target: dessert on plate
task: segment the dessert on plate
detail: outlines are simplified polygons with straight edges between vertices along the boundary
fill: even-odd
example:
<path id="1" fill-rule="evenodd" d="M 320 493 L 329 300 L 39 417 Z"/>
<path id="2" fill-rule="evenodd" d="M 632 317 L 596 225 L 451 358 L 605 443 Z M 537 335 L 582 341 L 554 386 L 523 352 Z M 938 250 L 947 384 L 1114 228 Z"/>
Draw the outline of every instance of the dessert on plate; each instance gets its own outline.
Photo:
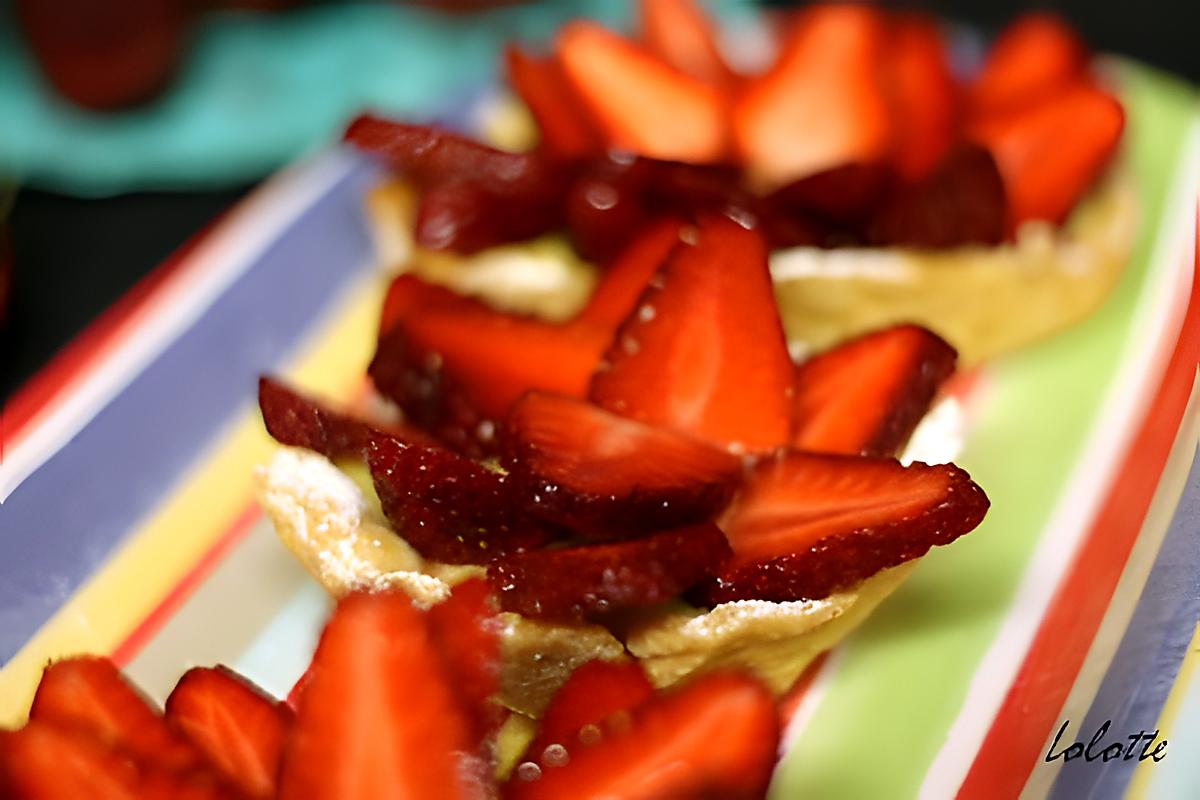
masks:
<path id="1" fill-rule="evenodd" d="M 367 199 L 383 258 L 400 267 L 383 303 L 368 419 L 328 406 L 268 379 L 259 395 L 268 431 L 287 446 L 259 475 L 260 495 L 282 538 L 332 594 L 386 584 L 435 604 L 459 581 L 485 574 L 506 612 L 505 666 L 499 699 L 512 710 L 535 718 L 570 670 L 591 659 L 638 659 L 657 686 L 725 666 L 748 669 L 781 694 L 816 656 L 838 642 L 901 582 L 920 555 L 975 528 L 988 506 L 981 489 L 952 460 L 954 400 L 944 389 L 965 347 L 972 363 L 1067 324 L 1098 302 L 1119 271 L 1132 226 L 1132 199 L 1113 160 L 1123 125 L 1123 113 L 1073 32 L 1051 16 L 1027 16 L 1001 35 L 976 75 L 965 81 L 952 75 L 940 29 L 929 20 L 856 6 L 812 6 L 780 24 L 774 65 L 756 75 L 739 74 L 722 55 L 711 23 L 687 2 L 646 2 L 638 43 L 584 21 L 565 26 L 547 57 L 509 49 L 507 70 L 541 137 L 533 149 L 506 151 L 445 130 L 365 116 L 351 124 L 345 139 L 393 168 L 395 176 Z M 904 448 L 932 406 L 928 433 Z M 1064 134 L 1059 109 L 1069 108 L 1074 125 Z"/>

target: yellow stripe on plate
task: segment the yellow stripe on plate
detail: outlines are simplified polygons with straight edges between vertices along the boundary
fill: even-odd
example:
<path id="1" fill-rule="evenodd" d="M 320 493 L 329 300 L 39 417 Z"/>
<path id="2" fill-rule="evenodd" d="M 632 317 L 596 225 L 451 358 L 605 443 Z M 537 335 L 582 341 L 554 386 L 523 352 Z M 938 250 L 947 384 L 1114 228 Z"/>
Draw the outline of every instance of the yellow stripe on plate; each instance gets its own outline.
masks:
<path id="1" fill-rule="evenodd" d="M 198 457 L 197 462 L 106 563 L 51 617 L 0 672 L 0 725 L 22 724 L 44 665 L 54 659 L 81 653 L 112 653 L 179 583 L 236 520 L 251 499 L 250 478 L 253 467 L 268 460 L 273 448 L 250 397 L 245 407 L 211 449 Z M 297 361 L 287 374 L 300 385 L 334 397 L 346 397 L 360 382 L 374 345 L 381 295 L 381 277 L 373 274 L 354 282 L 326 319 L 314 327 L 296 349 Z"/>

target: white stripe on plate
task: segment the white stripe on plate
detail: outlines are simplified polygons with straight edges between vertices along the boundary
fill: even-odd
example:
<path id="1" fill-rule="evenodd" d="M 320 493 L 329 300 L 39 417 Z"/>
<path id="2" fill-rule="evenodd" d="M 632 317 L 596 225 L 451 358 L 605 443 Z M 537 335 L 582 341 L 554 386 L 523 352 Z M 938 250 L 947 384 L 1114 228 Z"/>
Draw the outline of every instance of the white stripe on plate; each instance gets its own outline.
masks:
<path id="1" fill-rule="evenodd" d="M 921 798 L 951 798 L 960 787 L 1012 683 L 1081 540 L 1108 489 L 1120 457 L 1130 444 L 1135 422 L 1140 419 L 1164 371 L 1185 310 L 1187 295 L 1178 296 L 1180 258 L 1193 239 L 1195 190 L 1200 177 L 1200 125 L 1193 123 L 1184 140 L 1185 160 L 1171 188 L 1150 264 L 1151 289 L 1141 295 L 1130 330 L 1149 332 L 1126 343 L 1124 356 L 1073 472 L 1046 525 L 998 633 L 975 672 L 958 716 L 947 733 L 946 742 L 931 764 L 920 790 Z"/>
<path id="2" fill-rule="evenodd" d="M 57 395 L 31 422 L 28 432 L 8 447 L 0 464 L 0 504 L 32 473 L 62 448 L 168 346 L 193 325 L 222 294 L 290 224 L 354 166 L 353 158 L 332 150 L 283 170 L 251 195 L 197 245 L 139 313 L 135 323 L 118 332 L 110 353 Z"/>

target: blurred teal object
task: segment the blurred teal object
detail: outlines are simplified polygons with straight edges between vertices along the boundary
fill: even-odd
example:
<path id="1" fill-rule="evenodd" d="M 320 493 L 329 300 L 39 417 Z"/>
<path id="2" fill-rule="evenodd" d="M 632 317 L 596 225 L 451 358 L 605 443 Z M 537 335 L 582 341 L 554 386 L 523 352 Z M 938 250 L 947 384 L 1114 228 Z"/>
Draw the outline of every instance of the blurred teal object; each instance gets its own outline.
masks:
<path id="1" fill-rule="evenodd" d="M 82 195 L 104 195 L 139 189 L 204 189 L 251 181 L 333 140 L 349 118 L 364 108 L 423 120 L 435 117 L 494 84 L 503 44 L 511 40 L 548 43 L 557 28 L 568 19 L 587 16 L 617 28 L 628 27 L 633 4 L 608 0 L 556 0 L 457 16 L 396 4 L 330 4 L 297 9 L 283 14 L 221 13 L 205 16 L 193 32 L 180 74 L 164 95 L 145 107 L 113 114 L 92 113 L 70 105 L 43 83 L 25 51 L 9 12 L 0 9 L 0 173 L 16 177 L 22 184 Z M 749 7 L 746 2 L 709 3 L 722 18 Z"/>

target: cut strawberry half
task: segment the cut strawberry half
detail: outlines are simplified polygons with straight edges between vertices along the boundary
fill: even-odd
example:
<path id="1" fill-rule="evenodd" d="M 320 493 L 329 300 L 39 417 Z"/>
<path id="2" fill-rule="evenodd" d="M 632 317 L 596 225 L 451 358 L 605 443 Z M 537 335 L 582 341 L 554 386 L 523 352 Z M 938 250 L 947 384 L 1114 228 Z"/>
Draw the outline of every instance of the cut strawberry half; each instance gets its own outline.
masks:
<path id="1" fill-rule="evenodd" d="M 906 442 L 942 385 L 954 372 L 957 355 L 954 349 L 934 333 L 914 325 L 900 325 L 863 336 L 807 360 L 797 369 L 794 409 L 795 430 L 791 445 L 798 450 L 854 455 L 891 456 Z"/>
<path id="2" fill-rule="evenodd" d="M 880 13 L 866 6 L 849 4 L 815 6 L 804 10 L 783 44 L 782 52 L 772 69 L 747 83 L 734 110 L 734 134 L 737 150 L 750 173 L 762 184 L 773 187 L 843 163 L 879 161 L 886 156 L 890 145 L 889 113 L 879 74 L 885 32 Z"/>
<path id="3" fill-rule="evenodd" d="M 1006 235 L 1008 209 L 1003 181 L 994 158 L 986 149 L 971 143 L 962 143 L 930 175 L 915 184 L 909 184 L 899 189 L 879 211 L 869 226 L 868 239 L 876 245 L 939 249 L 971 245 L 995 245 L 1002 241 Z"/>
<path id="4" fill-rule="evenodd" d="M 486 191 L 511 198 L 545 198 L 561 195 L 563 170 L 536 154 L 500 151 L 468 138 L 430 126 L 406 124 L 363 114 L 354 120 L 344 134 L 345 141 L 357 148 L 377 156 L 394 169 L 406 175 L 423 187 L 446 183 L 469 182 Z"/>
<path id="5" fill-rule="evenodd" d="M 795 452 L 765 460 L 757 466 L 721 522 L 735 555 L 704 597 L 713 604 L 742 599 L 781 601 L 822 598 L 837 590 L 850 587 L 881 570 L 924 555 L 933 545 L 944 545 L 977 527 L 989 506 L 986 496 L 964 471 L 953 465 L 930 466 L 918 463 L 903 468 L 896 460 Z"/>
<path id="6" fill-rule="evenodd" d="M 757 201 L 742 187 L 740 171 L 729 165 L 680 163 L 632 156 L 621 153 L 610 153 L 607 157 L 589 162 L 581 170 L 568 191 L 566 217 L 576 247 L 584 255 L 602 263 L 620 251 L 652 219 L 670 216 L 689 218 L 708 212 L 725 213 L 731 210 L 753 211 Z"/>
<path id="7" fill-rule="evenodd" d="M 606 723 L 617 715 L 631 712 L 654 695 L 654 688 L 638 661 L 609 661 L 597 659 L 586 663 L 575 670 L 550 701 L 539 723 L 537 735 L 527 748 L 523 760 L 538 764 L 544 769 L 562 766 L 578 748 L 597 744 L 607 727 Z"/>
<path id="8" fill-rule="evenodd" d="M 446 287 L 425 281 L 409 273 L 405 273 L 394 278 L 389 286 L 382 308 L 379 331 L 381 337 L 394 327 L 396 323 L 415 313 L 432 308 L 446 308 L 450 309 L 476 306 L 477 301 L 461 295 Z"/>
<path id="9" fill-rule="evenodd" d="M 682 434 L 619 417 L 585 401 L 532 392 L 516 403 L 505 426 L 506 466 L 530 513 L 593 538 L 625 538 L 640 531 L 664 529 L 707 519 L 728 502 L 741 475 L 741 461 L 733 455 Z"/>
<path id="10" fill-rule="evenodd" d="M 553 56 L 537 58 L 510 44 L 505 51 L 508 78 L 511 85 L 533 116 L 541 134 L 541 146 L 557 157 L 570 159 L 592 155 L 602 151 L 603 146 L 583 108 L 567 80 L 557 59 Z"/>
<path id="11" fill-rule="evenodd" d="M 809 175 L 780 188 L 767 197 L 764 202 L 770 217 L 796 217 L 813 220 L 826 230 L 832 229 L 843 234 L 856 235 L 881 204 L 891 188 L 892 176 L 888 166 L 882 163 L 852 163 L 838 166 Z"/>
<path id="12" fill-rule="evenodd" d="M 93 737 L 103 745 L 119 749 L 140 760 L 172 770 L 181 770 L 201 766 L 203 761 L 199 754 L 186 740 L 170 729 L 157 711 L 127 682 L 109 659 L 96 657 L 76 657 L 55 662 L 46 667 L 36 692 L 29 714 L 30 720 L 49 723 L 81 731 Z"/>
<path id="13" fill-rule="evenodd" d="M 641 35 L 646 46 L 664 62 L 685 74 L 715 86 L 729 86 L 736 78 L 722 55 L 718 45 L 715 27 L 701 8 L 692 0 L 640 0 Z"/>
<path id="14" fill-rule="evenodd" d="M 468 255 L 498 244 L 527 240 L 562 225 L 562 203 L 558 200 L 540 196 L 531 198 L 521 193 L 497 193 L 476 182 L 454 181 L 435 184 L 424 189 L 420 198 L 415 219 L 414 234 L 417 245 L 430 251 L 449 251 Z"/>
<path id="15" fill-rule="evenodd" d="M 905 15 L 896 18 L 889 25 L 883 71 L 892 122 L 892 163 L 903 178 L 909 181 L 919 181 L 930 174 L 950 149 L 958 134 L 959 114 L 957 92 L 946 58 L 946 47 L 935 21 L 918 15 Z"/>
<path id="16" fill-rule="evenodd" d="M 1013 111 L 978 117 L 971 124 L 969 135 L 992 152 L 1003 178 L 1013 224 L 1033 219 L 1061 222 L 1095 181 L 1114 153 L 1124 126 L 1124 114 L 1121 104 L 1107 93 L 1091 85 L 1081 84 L 1053 94 L 1036 104 Z"/>
<path id="17" fill-rule="evenodd" d="M 505 796 L 514 800 L 558 800 L 562 798 L 611 798 L 615 800 L 649 800 L 653 798 L 763 798 L 774 766 L 780 733 L 774 703 L 768 692 L 755 680 L 740 675 L 716 673 L 699 678 L 682 689 L 658 695 L 634 710 L 628 729 L 606 735 L 599 745 L 571 748 L 564 766 L 540 770 L 540 776 L 530 781 L 522 780 L 520 771 L 508 784 Z"/>
<path id="18" fill-rule="evenodd" d="M 557 47 L 557 54 L 568 80 L 602 131 L 608 146 L 660 159 L 701 163 L 719 161 L 726 154 L 725 99 L 717 89 L 670 67 L 636 45 L 594 23 L 578 21 L 569 24 L 560 31 Z"/>
<path id="19" fill-rule="evenodd" d="M 379 392 L 397 402 L 408 418 L 456 450 L 473 456 L 494 453 L 496 425 L 504 419 L 513 403 L 528 390 L 537 389 L 573 396 L 585 395 L 590 376 L 611 338 L 611 331 L 588 324 L 559 325 L 499 312 L 473 300 L 457 308 L 433 308 L 404 317 L 381 340 L 368 372 Z"/>
<path id="20" fill-rule="evenodd" d="M 363 458 L 371 440 L 383 437 L 396 438 L 408 443 L 429 445 L 434 443 L 429 435 L 414 427 L 397 424 L 378 427 L 349 415 L 333 410 L 271 378 L 264 376 L 259 379 L 259 404 L 267 432 L 281 444 L 309 449 L 333 459 L 348 457 Z"/>
<path id="21" fill-rule="evenodd" d="M 425 557 L 448 563 L 486 563 L 498 555 L 544 544 L 553 536 L 547 528 L 521 513 L 510 483 L 505 476 L 471 460 L 441 449 L 405 445 L 393 439 L 380 439 L 372 442 L 367 459 L 382 509 L 395 530 Z"/>
<path id="22" fill-rule="evenodd" d="M 729 556 L 729 547 L 722 532 L 710 522 L 694 526 L 657 533 L 645 538 L 605 544 L 528 551 L 501 556 L 488 566 L 488 579 L 504 609 L 532 617 L 567 621 L 600 618 L 615 610 L 653 605 L 671 600 L 715 573 Z"/>
<path id="23" fill-rule="evenodd" d="M 607 330 L 614 330 L 631 313 L 651 278 L 663 264 L 671 250 L 678 242 L 683 222 L 676 217 L 649 222 L 641 221 L 641 229 L 625 246 L 601 276 L 586 306 L 577 317 L 578 322 Z"/>
<path id="24" fill-rule="evenodd" d="M 190 669 L 179 681 L 165 703 L 165 717 L 168 724 L 181 733 L 205 755 L 211 765 L 231 784 L 250 797 L 274 797 L 278 767 L 286 736 L 292 720 L 292 711 L 239 675 L 223 667 Z"/>
<path id="25" fill-rule="evenodd" d="M 353 594 L 341 601 L 322 635 L 313 660 L 312 676 L 301 696 L 295 723 L 284 753 L 279 782 L 281 800 L 314 800 L 373 797 L 476 798 L 471 784 L 481 778 L 482 763 L 473 766 L 470 727 L 447 680 L 441 657 L 422 617 L 402 593 Z"/>
<path id="26" fill-rule="evenodd" d="M 474 726 L 476 743 L 481 743 L 503 723 L 503 708 L 493 699 L 499 689 L 501 653 L 501 624 L 497 616 L 498 606 L 486 581 L 482 579 L 472 579 L 455 585 L 449 598 L 433 606 L 428 613 L 428 621 L 433 638 L 443 656 L 452 684 L 458 688 L 457 696 L 465 714 Z"/>
<path id="27" fill-rule="evenodd" d="M 783 444 L 789 439 L 792 368 L 773 293 L 763 235 L 724 217 L 706 216 L 674 250 L 621 328 L 591 382 L 590 398 L 603 408 L 648 424 L 673 428 L 709 442 L 739 450 L 761 452 Z"/>
<path id="28" fill-rule="evenodd" d="M 196 771 L 180 772 L 155 762 L 146 763 L 131 759 L 128 753 L 112 748 L 81 730 L 42 721 L 31 721 L 18 731 L 0 730 L 0 796 L 14 800 L 196 800 L 236 800 L 242 795 L 229 787 L 220 785 L 211 774 Z"/>
<path id="29" fill-rule="evenodd" d="M 983 68 L 969 90 L 970 101 L 976 110 L 986 112 L 1002 111 L 1039 102 L 1067 88 L 1082 78 L 1086 70 L 1089 56 L 1087 49 L 1071 26 L 1057 15 L 1046 12 L 1027 13 L 1013 22 L 997 37 L 990 50 Z"/>

